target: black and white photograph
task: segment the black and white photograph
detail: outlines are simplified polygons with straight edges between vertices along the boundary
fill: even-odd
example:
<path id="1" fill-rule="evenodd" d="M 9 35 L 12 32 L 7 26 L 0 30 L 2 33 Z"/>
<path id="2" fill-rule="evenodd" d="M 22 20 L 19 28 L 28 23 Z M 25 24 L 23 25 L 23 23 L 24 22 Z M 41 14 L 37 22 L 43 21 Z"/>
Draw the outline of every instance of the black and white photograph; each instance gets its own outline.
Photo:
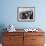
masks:
<path id="1" fill-rule="evenodd" d="M 34 21 L 35 21 L 35 8 L 33 7 L 18 7 L 17 10 L 17 20 L 20 21 L 25 21 L 23 22 L 28 21 L 26 22 L 31 21 L 29 22 Z"/>

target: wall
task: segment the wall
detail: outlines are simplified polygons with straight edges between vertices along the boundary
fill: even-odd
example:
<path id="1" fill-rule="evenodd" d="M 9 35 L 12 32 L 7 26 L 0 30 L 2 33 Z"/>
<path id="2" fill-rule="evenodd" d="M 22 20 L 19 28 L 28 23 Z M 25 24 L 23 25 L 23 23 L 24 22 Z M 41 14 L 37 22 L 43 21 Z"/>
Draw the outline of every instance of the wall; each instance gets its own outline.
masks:
<path id="1" fill-rule="evenodd" d="M 34 27 L 40 27 L 38 26 L 46 28 L 46 4 L 45 6 L 46 2 L 45 0 L 34 0 L 36 1 L 32 0 L 1 0 L 1 11 L 0 20 L 0 24 L 4 24 L 6 26 L 10 24 L 12 24 L 17 28 L 27 28 L 31 27 L 29 28 Z M 22 6 L 25 6 L 29 7 L 27 6 L 31 7 L 35 7 L 35 22 L 18 22 L 17 19 L 17 7 L 24 7 Z"/>
<path id="2" fill-rule="evenodd" d="M 28 27 L 32 28 L 30 27 L 35 28 L 39 27 L 43 29 L 44 29 L 45 33 L 46 31 L 46 7 L 45 3 L 46 5 L 46 0 L 0 0 L 0 32 L 2 28 L 3 26 L 3 28 L 9 26 L 7 25 L 12 24 L 17 28 L 22 28 L 20 29 L 26 28 L 30 28 Z M 18 22 L 17 19 L 17 7 L 23 7 L 24 6 L 31 7 L 35 7 L 35 22 Z"/>
<path id="3" fill-rule="evenodd" d="M 0 20 L 0 24 L 4 24 L 6 26 L 10 24 L 12 24 L 17 28 L 23 28 L 36 27 L 40 27 L 38 26 L 46 28 L 46 4 L 45 6 L 46 1 L 44 0 L 45 1 L 39 0 L 34 0 L 36 1 L 32 0 L 1 0 L 1 11 Z M 29 7 L 27 6 L 31 7 L 35 7 L 35 22 L 17 22 L 17 7 L 24 7 L 22 6 L 26 6 Z"/>

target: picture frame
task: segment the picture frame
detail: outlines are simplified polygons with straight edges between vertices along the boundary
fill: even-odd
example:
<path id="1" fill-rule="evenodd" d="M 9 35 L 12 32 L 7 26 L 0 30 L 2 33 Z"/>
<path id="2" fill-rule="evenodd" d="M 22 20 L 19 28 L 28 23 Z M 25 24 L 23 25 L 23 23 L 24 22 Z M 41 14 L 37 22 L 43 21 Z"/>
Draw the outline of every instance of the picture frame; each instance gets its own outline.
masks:
<path id="1" fill-rule="evenodd" d="M 35 7 L 17 7 L 17 21 L 22 22 L 34 22 L 35 20 Z"/>

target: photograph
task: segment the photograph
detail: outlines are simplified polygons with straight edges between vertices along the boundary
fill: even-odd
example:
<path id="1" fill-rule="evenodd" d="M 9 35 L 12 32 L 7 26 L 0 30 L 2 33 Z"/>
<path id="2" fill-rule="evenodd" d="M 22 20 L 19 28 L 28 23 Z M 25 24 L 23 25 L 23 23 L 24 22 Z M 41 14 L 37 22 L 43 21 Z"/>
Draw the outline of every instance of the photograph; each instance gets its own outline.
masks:
<path id="1" fill-rule="evenodd" d="M 26 22 L 30 21 L 30 22 L 35 20 L 35 8 L 33 7 L 18 7 L 17 10 L 17 20 L 20 21 L 25 21 L 23 22 L 28 21 Z"/>

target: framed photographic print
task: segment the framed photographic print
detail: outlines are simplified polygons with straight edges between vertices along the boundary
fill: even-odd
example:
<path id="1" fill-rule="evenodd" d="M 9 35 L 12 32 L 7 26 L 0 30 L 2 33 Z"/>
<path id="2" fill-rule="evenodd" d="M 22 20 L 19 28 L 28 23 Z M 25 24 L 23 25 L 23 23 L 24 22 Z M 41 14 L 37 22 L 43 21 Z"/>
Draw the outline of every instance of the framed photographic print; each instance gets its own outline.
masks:
<path id="1" fill-rule="evenodd" d="M 28 22 L 29 20 L 29 22 L 33 21 L 31 22 L 35 21 L 35 7 L 18 7 L 17 10 L 17 20 L 21 22 Z"/>

